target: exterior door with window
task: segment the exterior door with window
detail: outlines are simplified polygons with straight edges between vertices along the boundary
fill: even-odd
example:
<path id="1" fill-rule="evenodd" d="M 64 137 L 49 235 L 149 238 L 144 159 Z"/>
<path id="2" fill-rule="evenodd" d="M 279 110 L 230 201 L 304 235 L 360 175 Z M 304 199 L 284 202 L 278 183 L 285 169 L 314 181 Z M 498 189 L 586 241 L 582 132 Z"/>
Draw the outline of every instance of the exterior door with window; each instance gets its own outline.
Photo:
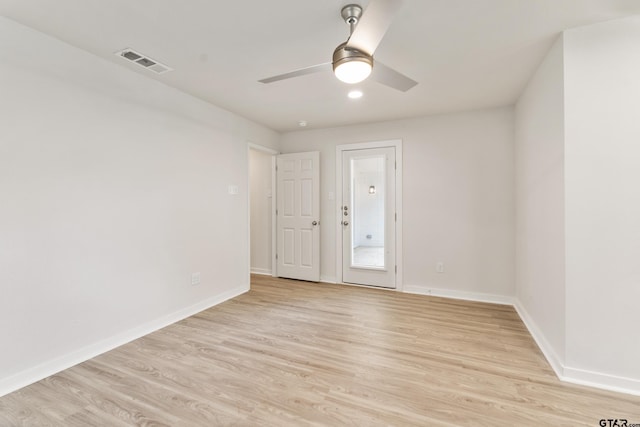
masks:
<path id="1" fill-rule="evenodd" d="M 395 150 L 394 146 L 381 148 L 348 150 L 342 152 L 342 194 L 341 215 L 342 243 L 342 282 L 390 288 L 396 288 L 396 210 L 395 195 L 396 181 Z"/>

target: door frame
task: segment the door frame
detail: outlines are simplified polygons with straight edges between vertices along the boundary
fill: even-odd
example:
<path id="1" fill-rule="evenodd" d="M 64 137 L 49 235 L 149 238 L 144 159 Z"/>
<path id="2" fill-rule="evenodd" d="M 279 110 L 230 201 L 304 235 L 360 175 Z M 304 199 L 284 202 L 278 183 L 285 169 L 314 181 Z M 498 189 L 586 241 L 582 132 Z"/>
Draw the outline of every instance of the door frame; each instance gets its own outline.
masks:
<path id="1" fill-rule="evenodd" d="M 397 272 L 396 277 L 396 288 L 388 290 L 403 291 L 403 238 L 402 191 L 403 185 L 402 178 L 403 174 L 402 169 L 403 164 L 402 145 L 402 139 L 389 140 L 344 144 L 336 146 L 336 180 L 335 184 L 336 194 L 336 203 L 335 207 L 336 221 L 336 250 L 336 279 L 337 283 L 345 284 L 343 281 L 343 258 L 342 253 L 343 249 L 342 234 L 342 209 L 341 209 L 343 194 L 342 186 L 343 174 L 343 152 L 354 150 L 382 148 L 391 147 L 395 148 L 396 164 L 396 211 L 397 215 L 396 226 L 396 238 L 395 243 Z"/>
<path id="2" fill-rule="evenodd" d="M 248 210 L 247 217 L 248 237 L 247 246 L 248 274 L 247 279 L 250 286 L 251 268 L 251 200 L 250 177 L 251 170 L 250 157 L 251 150 L 257 151 L 271 155 L 271 196 L 271 213 L 272 211 L 271 232 L 271 277 L 277 277 L 277 273 L 276 252 L 277 248 L 276 235 L 276 172 L 276 157 L 280 152 L 264 146 L 247 141 L 247 202 Z"/>

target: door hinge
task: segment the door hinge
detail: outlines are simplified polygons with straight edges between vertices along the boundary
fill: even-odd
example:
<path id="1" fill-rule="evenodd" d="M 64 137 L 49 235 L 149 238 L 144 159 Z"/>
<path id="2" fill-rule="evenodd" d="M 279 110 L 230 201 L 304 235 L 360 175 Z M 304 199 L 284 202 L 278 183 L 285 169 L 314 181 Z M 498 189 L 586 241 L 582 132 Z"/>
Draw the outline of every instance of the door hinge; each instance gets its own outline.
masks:
<path id="1" fill-rule="evenodd" d="M 276 260 L 278 259 L 278 255 L 276 252 L 275 256 Z"/>
<path id="2" fill-rule="evenodd" d="M 395 269 L 395 273 L 397 274 L 398 269 L 396 264 Z"/>
<path id="3" fill-rule="evenodd" d="M 397 169 L 397 162 L 398 161 L 394 162 L 394 169 L 398 170 Z"/>
<path id="4" fill-rule="evenodd" d="M 276 213 L 275 211 L 276 217 L 278 214 L 278 209 L 276 209 Z"/>
<path id="5" fill-rule="evenodd" d="M 397 223 L 397 213 L 395 213 L 395 220 Z"/>

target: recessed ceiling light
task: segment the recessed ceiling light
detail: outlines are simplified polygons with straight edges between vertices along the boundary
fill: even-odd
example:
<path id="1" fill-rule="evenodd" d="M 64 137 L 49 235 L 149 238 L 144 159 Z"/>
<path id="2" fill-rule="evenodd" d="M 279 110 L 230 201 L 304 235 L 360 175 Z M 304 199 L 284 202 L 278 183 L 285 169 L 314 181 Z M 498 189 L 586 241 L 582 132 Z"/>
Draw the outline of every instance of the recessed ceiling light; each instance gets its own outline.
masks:
<path id="1" fill-rule="evenodd" d="M 306 120 L 299 120 L 298 123 L 299 126 L 302 127 L 306 127 L 308 124 Z"/>
<path id="2" fill-rule="evenodd" d="M 352 99 L 358 99 L 362 97 L 363 96 L 363 92 L 358 90 L 353 90 L 348 93 L 348 97 Z"/>

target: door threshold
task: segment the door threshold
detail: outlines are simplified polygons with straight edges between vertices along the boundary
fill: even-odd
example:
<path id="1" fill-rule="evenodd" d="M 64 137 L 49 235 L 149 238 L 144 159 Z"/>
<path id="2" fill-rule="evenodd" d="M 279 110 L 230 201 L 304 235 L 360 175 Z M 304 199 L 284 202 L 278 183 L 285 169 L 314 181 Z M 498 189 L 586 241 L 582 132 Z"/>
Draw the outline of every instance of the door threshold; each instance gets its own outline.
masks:
<path id="1" fill-rule="evenodd" d="M 398 290 L 397 286 L 396 288 L 381 286 L 366 284 L 361 284 L 342 282 L 338 282 L 335 284 L 357 287 L 369 288 L 376 289 L 387 290 L 394 291 L 398 291 Z"/>

